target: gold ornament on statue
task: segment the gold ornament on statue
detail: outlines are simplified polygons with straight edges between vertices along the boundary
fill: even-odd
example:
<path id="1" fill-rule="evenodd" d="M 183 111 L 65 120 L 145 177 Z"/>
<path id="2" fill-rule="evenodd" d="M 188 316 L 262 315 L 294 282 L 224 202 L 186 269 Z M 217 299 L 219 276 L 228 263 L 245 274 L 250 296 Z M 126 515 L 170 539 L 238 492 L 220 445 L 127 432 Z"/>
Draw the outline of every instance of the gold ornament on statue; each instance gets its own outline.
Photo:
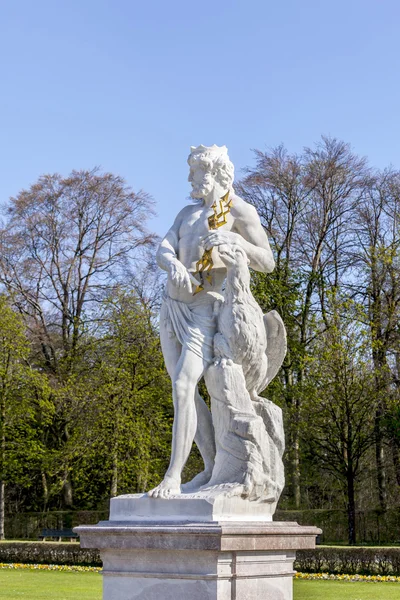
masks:
<path id="1" fill-rule="evenodd" d="M 227 216 L 230 212 L 232 205 L 232 199 L 229 199 L 229 190 L 219 201 L 219 209 L 215 201 L 211 207 L 214 213 L 208 219 L 209 230 L 215 230 L 221 227 L 227 223 Z M 194 295 L 203 290 L 205 280 L 211 283 L 211 275 L 209 272 L 214 265 L 212 258 L 212 253 L 213 247 L 208 250 L 205 250 L 200 260 L 196 264 L 196 270 L 193 275 L 199 275 L 200 279 L 200 283 L 194 278 L 196 282 L 197 288 L 194 292 Z"/>

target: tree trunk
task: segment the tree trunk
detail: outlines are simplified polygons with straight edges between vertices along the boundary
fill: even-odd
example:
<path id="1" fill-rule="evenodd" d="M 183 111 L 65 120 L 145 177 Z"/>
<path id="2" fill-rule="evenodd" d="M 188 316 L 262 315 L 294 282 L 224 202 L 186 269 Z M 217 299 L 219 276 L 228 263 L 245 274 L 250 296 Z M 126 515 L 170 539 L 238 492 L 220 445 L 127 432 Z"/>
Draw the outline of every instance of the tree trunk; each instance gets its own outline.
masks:
<path id="1" fill-rule="evenodd" d="M 375 423 L 374 427 L 375 431 L 375 447 L 376 457 L 377 477 L 379 501 L 380 507 L 382 511 L 387 511 L 387 498 L 386 477 L 385 462 L 383 441 L 383 437 L 381 428 L 382 410 L 379 406 L 375 414 Z"/>
<path id="2" fill-rule="evenodd" d="M 348 501 L 347 505 L 348 519 L 348 541 L 349 545 L 355 545 L 356 541 L 356 530 L 355 507 L 355 496 L 354 479 L 354 475 L 352 471 L 348 469 L 347 474 L 347 493 Z"/>
<path id="3" fill-rule="evenodd" d="M 41 478 L 42 478 L 43 498 L 43 509 L 44 513 L 47 509 L 48 499 L 48 488 L 46 474 L 44 473 L 42 473 Z"/>
<path id="4" fill-rule="evenodd" d="M 5 538 L 5 483 L 4 481 L 0 481 L 0 540 L 4 540 Z"/>
<path id="5" fill-rule="evenodd" d="M 73 494 L 72 485 L 70 479 L 69 473 L 66 473 L 64 482 L 62 490 L 64 507 L 70 508 L 73 504 Z"/>
<path id="6" fill-rule="evenodd" d="M 300 509 L 301 499 L 300 476 L 300 458 L 299 417 L 298 413 L 299 409 L 299 404 L 295 399 L 293 391 L 293 373 L 290 367 L 284 367 L 284 372 L 286 396 L 286 403 L 289 409 L 288 434 L 289 441 L 288 448 L 288 457 L 290 476 L 290 494 L 296 509 Z"/>
<path id="7" fill-rule="evenodd" d="M 300 451 L 299 432 L 298 427 L 296 422 L 295 425 L 295 429 L 293 437 L 292 470 L 293 497 L 294 499 L 295 508 L 299 510 L 301 503 L 301 498 L 300 475 L 300 462 L 299 455 Z"/>
<path id="8" fill-rule="evenodd" d="M 400 456 L 399 447 L 398 443 L 394 440 L 393 439 L 391 444 L 392 452 L 392 457 L 395 473 L 397 484 L 400 488 Z"/>
<path id="9" fill-rule="evenodd" d="M 5 453 L 6 449 L 5 442 L 6 441 L 5 434 L 5 421 L 6 415 L 4 394 L 2 394 L 0 401 L 0 540 L 6 539 L 5 538 L 4 524 L 5 520 L 5 483 L 4 479 L 5 459 Z"/>
<path id="10" fill-rule="evenodd" d="M 113 497 L 117 496 L 118 490 L 118 463 L 116 454 L 115 453 L 113 457 L 111 482 L 110 493 L 111 497 Z"/>

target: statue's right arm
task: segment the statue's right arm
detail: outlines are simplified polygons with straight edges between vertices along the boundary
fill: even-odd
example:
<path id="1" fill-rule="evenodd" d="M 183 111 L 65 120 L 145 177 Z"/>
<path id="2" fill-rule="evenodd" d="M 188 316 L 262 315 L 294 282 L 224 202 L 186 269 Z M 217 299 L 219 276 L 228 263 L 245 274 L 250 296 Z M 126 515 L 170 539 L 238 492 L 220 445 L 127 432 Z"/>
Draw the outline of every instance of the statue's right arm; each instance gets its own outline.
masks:
<path id="1" fill-rule="evenodd" d="M 159 247 L 156 255 L 156 259 L 159 267 L 165 271 L 169 272 L 173 263 L 178 260 L 178 238 L 173 226 L 168 232 L 162 241 Z"/>
<path id="2" fill-rule="evenodd" d="M 192 287 L 190 277 L 186 268 L 179 260 L 178 256 L 179 244 L 179 231 L 182 221 L 183 211 L 181 211 L 176 218 L 174 223 L 162 241 L 157 251 L 156 258 L 159 267 L 168 272 L 170 279 L 175 286 L 179 288 L 187 288 L 191 293 Z"/>

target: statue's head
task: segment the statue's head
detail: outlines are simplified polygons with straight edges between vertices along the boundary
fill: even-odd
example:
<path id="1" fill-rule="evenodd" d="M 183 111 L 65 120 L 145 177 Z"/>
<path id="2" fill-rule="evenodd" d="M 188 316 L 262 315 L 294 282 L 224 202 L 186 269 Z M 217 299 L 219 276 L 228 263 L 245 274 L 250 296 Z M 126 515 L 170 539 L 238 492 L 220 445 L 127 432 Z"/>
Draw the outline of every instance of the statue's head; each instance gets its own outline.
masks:
<path id="1" fill-rule="evenodd" d="M 188 161 L 190 167 L 190 171 L 188 179 L 192 186 L 191 196 L 195 199 L 206 199 L 211 196 L 212 192 L 216 192 L 217 197 L 222 197 L 229 191 L 231 191 L 234 177 L 234 167 L 229 158 L 226 146 L 220 147 L 216 145 L 208 147 L 201 145 L 197 147 L 192 146 Z"/>

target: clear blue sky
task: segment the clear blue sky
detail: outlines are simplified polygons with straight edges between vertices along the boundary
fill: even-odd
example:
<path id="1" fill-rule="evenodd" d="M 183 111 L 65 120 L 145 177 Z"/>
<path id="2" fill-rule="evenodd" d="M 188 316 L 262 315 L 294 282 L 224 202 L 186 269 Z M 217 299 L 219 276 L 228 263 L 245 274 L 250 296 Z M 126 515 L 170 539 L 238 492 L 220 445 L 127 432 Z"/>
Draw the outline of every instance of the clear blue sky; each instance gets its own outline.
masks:
<path id="1" fill-rule="evenodd" d="M 226 144 L 240 176 L 240 169 L 253 162 L 251 148 L 263 149 L 283 142 L 292 152 L 312 144 L 324 133 L 349 141 L 356 151 L 367 156 L 379 168 L 391 163 L 400 169 L 400 0 L 170 0 L 1 0 L 0 5 L 0 133 L 0 198 L 1 202 L 35 181 L 40 174 L 51 172 L 68 174 L 71 170 L 99 166 L 123 176 L 134 189 L 143 188 L 155 197 L 159 216 L 151 224 L 152 229 L 164 234 L 189 192 L 186 161 L 190 145 Z"/>

